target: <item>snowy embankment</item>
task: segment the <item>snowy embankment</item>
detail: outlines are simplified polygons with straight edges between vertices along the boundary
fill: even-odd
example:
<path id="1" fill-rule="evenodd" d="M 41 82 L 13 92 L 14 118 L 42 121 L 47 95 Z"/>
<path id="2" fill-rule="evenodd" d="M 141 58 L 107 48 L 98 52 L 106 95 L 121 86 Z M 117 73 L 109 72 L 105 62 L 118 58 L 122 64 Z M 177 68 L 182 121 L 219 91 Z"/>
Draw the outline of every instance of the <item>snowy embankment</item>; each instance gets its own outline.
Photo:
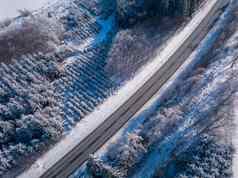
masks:
<path id="1" fill-rule="evenodd" d="M 117 137 L 113 139 L 112 146 L 105 147 L 101 150 L 90 161 L 88 165 L 89 172 L 94 175 L 113 175 L 119 177 L 153 177 L 165 167 L 171 160 L 189 147 L 196 142 L 199 134 L 206 131 L 211 126 L 217 123 L 213 116 L 222 104 L 227 101 L 233 92 L 233 89 L 237 87 L 237 82 L 232 76 L 237 69 L 235 65 L 231 71 L 230 69 L 238 53 L 237 49 L 234 48 L 235 44 L 231 45 L 231 41 L 228 41 L 222 49 L 216 54 L 219 54 L 210 60 L 205 72 L 204 70 L 195 72 L 192 77 L 187 78 L 185 75 L 192 72 L 197 64 L 205 62 L 205 55 L 211 48 L 218 37 L 225 29 L 230 22 L 235 5 L 235 0 L 233 4 L 228 7 L 225 12 L 220 18 L 212 30 L 196 51 L 192 55 L 189 61 L 191 65 L 187 62 L 184 67 L 179 76 L 174 77 L 175 83 L 183 83 L 176 86 L 176 90 L 170 90 L 172 94 L 162 105 L 159 101 L 156 106 L 150 112 L 154 113 L 150 117 L 141 119 L 141 123 L 134 119 L 135 124 L 130 123 L 128 128 L 124 128 Z M 235 42 L 236 34 L 231 39 Z"/>

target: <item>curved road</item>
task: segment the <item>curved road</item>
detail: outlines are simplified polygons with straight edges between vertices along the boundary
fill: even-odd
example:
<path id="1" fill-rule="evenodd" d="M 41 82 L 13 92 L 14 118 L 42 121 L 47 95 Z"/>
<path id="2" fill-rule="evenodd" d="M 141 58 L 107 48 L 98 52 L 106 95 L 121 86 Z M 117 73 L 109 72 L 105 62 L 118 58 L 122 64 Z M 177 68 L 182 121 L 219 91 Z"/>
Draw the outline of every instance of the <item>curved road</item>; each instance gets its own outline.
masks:
<path id="1" fill-rule="evenodd" d="M 132 116 L 144 106 L 144 104 L 152 98 L 166 82 L 178 69 L 184 62 L 204 37 L 220 14 L 221 10 L 230 0 L 209 0 L 200 11 L 194 17 L 191 21 L 175 38 L 171 40 L 167 47 L 159 54 L 158 58 L 163 59 L 155 66 L 151 66 L 154 70 L 141 79 L 141 83 L 136 87 L 132 94 L 128 94 L 128 98 L 122 101 L 115 109 L 107 108 L 107 112 L 101 122 L 97 122 L 95 128 L 92 130 L 88 129 L 88 133 L 79 134 L 80 130 L 75 129 L 72 134 L 70 134 L 52 149 L 44 155 L 39 160 L 34 163 L 30 169 L 21 174 L 18 178 L 65 178 L 68 176 L 87 160 L 89 155 L 94 153 L 96 151 L 120 129 Z M 97 112 L 93 115 L 100 117 Z M 119 97 L 117 101 L 121 101 Z"/>

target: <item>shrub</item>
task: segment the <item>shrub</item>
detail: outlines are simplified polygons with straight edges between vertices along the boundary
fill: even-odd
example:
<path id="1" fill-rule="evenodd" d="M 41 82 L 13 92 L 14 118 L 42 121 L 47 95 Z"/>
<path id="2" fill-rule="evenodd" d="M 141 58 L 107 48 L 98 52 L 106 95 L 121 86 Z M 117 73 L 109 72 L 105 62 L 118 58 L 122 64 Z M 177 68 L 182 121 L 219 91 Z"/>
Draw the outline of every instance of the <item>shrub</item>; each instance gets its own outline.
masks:
<path id="1" fill-rule="evenodd" d="M 207 135 L 203 135 L 200 139 L 200 143 L 197 145 L 195 145 L 184 153 L 176 160 L 176 164 L 178 171 L 177 175 L 174 177 L 183 178 L 197 177 L 210 178 L 216 177 L 219 178 L 231 178 L 232 176 L 232 172 L 231 168 L 232 164 L 232 150 L 231 146 L 219 143 L 216 142 L 211 136 Z"/>
<path id="2" fill-rule="evenodd" d="M 117 0 L 117 12 L 120 26 L 124 27 L 128 27 L 130 25 L 142 20 L 142 19 L 150 17 L 157 15 L 162 16 L 168 16 L 183 15 L 190 16 L 197 7 L 202 0 L 128 0 Z"/>
<path id="3" fill-rule="evenodd" d="M 18 10 L 18 11 L 21 17 L 27 17 L 32 15 L 32 12 L 26 9 L 22 9 Z"/>
<path id="4" fill-rule="evenodd" d="M 59 43 L 61 35 L 61 27 L 51 20 L 46 18 L 38 17 L 28 17 L 19 19 L 20 22 L 11 23 L 10 25 L 0 30 L 0 61 L 9 62 L 13 58 L 18 58 L 23 55 L 27 54 L 31 54 L 39 52 L 48 52 L 54 50 L 54 44 Z"/>
<path id="5" fill-rule="evenodd" d="M 0 30 L 3 28 L 7 27 L 12 23 L 12 19 L 7 18 L 5 19 L 4 20 L 0 22 Z"/>
<path id="6" fill-rule="evenodd" d="M 160 1 L 156 0 L 129 0 L 131 1 L 125 0 L 117 0 L 117 12 L 120 26 L 124 27 L 128 27 L 127 26 L 135 23 L 136 21 L 146 17 L 153 14 L 154 13 L 156 8 L 160 5 Z"/>

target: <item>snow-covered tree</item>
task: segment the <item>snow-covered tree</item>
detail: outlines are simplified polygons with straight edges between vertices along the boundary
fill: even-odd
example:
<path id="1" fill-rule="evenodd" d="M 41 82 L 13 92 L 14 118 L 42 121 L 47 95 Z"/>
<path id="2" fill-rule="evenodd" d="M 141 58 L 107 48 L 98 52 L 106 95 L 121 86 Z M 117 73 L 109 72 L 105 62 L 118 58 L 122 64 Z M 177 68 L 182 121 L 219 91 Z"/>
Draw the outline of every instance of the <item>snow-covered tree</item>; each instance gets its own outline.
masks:
<path id="1" fill-rule="evenodd" d="M 157 15 L 163 15 L 169 16 L 180 15 L 190 16 L 198 6 L 201 2 L 203 0 L 128 0 L 117 0 L 117 10 L 118 14 L 119 22 L 123 27 L 127 27 L 129 25 L 134 23 L 138 20 L 149 17 Z"/>

